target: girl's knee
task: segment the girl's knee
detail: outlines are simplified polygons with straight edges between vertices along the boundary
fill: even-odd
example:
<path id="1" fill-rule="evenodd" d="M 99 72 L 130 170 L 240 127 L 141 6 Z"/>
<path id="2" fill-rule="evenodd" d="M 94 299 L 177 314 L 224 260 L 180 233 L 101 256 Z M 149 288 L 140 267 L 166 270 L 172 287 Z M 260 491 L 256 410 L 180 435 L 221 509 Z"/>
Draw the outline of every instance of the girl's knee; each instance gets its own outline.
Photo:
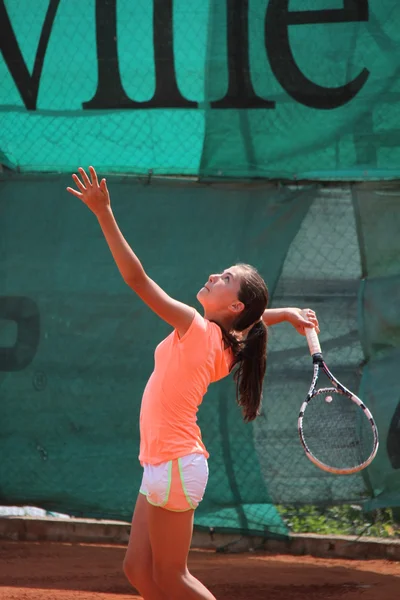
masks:
<path id="1" fill-rule="evenodd" d="M 158 566 L 154 566 L 153 575 L 154 580 L 158 587 L 165 593 L 173 591 L 177 586 L 180 587 L 185 577 L 185 573 L 179 569 L 175 569 L 170 566 L 166 567 L 160 565 Z"/>
<path id="2" fill-rule="evenodd" d="M 124 574 L 128 577 L 128 573 L 130 572 L 130 566 L 128 562 L 127 558 L 125 555 L 123 562 L 123 570 Z"/>
<path id="3" fill-rule="evenodd" d="M 125 556 L 123 563 L 123 571 L 128 580 L 132 583 L 132 580 L 136 578 L 135 577 L 136 574 L 133 568 L 133 567 Z"/>
<path id="4" fill-rule="evenodd" d="M 141 563 L 136 563 L 131 561 L 125 556 L 123 563 L 123 571 L 125 575 L 128 580 L 135 588 L 140 589 L 149 584 L 152 580 L 152 572 L 151 565 L 149 566 L 145 565 Z"/>

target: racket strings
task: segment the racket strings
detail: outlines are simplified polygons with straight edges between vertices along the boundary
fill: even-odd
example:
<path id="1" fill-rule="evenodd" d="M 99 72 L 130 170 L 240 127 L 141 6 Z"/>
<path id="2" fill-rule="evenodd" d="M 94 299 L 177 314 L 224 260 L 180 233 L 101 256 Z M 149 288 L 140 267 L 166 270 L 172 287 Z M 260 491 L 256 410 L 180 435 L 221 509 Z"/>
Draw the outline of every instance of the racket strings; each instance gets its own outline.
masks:
<path id="1" fill-rule="evenodd" d="M 334 389 L 325 389 L 317 392 L 310 401 L 305 411 L 303 421 L 303 438 L 310 451 L 318 461 L 337 469 L 351 469 L 363 464 L 369 459 L 374 447 L 374 433 L 370 422 L 364 410 L 340 392 Z"/>

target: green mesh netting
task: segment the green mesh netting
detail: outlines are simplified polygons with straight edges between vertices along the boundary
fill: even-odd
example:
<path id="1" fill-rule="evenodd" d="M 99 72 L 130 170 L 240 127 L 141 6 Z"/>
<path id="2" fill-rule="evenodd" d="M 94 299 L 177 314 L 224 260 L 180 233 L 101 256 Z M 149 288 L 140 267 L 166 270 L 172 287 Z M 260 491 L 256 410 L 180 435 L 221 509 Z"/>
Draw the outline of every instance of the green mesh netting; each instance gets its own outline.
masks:
<path id="1" fill-rule="evenodd" d="M 310 359 L 306 342 L 287 323 L 271 328 L 263 415 L 250 425 L 245 425 L 236 406 L 234 384 L 230 379 L 211 386 L 198 415 L 204 438 L 210 452 L 210 480 L 204 500 L 196 514 L 196 525 L 234 530 L 286 533 L 274 504 L 359 502 L 370 497 L 380 505 L 400 505 L 399 469 L 400 465 L 397 361 L 399 354 L 398 284 L 400 206 L 398 189 L 355 187 L 283 187 L 270 184 L 215 185 L 154 181 L 149 186 L 129 178 L 108 177 L 115 212 L 125 234 L 152 277 L 172 295 L 191 304 L 208 274 L 242 260 L 255 264 L 269 283 L 273 306 L 312 306 L 318 313 L 325 356 L 334 373 L 352 390 L 360 391 L 376 417 L 381 436 L 379 455 L 367 472 L 349 477 L 333 476 L 318 469 L 305 457 L 296 433 L 299 406 L 307 392 L 311 375 Z M 3 176 L 0 186 L 1 219 L 0 224 L 0 378 L 2 409 L 0 428 L 0 504 L 29 504 L 72 514 L 130 519 L 141 476 L 138 457 L 138 420 L 141 395 L 152 368 L 154 347 L 170 330 L 123 284 L 94 216 L 65 191 L 67 176 Z M 360 367 L 366 357 L 368 361 L 360 382 Z"/>

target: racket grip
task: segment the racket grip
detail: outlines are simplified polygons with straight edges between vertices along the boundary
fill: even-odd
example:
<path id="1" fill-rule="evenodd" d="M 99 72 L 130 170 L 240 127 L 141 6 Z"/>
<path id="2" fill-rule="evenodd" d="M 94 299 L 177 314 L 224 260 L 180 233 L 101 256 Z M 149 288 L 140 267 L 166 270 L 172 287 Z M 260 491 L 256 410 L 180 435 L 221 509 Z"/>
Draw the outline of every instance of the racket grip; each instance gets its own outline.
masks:
<path id="1" fill-rule="evenodd" d="M 318 335 L 315 328 L 306 327 L 305 330 L 306 335 L 309 348 L 311 356 L 315 354 L 321 354 L 321 348 L 319 340 Z"/>

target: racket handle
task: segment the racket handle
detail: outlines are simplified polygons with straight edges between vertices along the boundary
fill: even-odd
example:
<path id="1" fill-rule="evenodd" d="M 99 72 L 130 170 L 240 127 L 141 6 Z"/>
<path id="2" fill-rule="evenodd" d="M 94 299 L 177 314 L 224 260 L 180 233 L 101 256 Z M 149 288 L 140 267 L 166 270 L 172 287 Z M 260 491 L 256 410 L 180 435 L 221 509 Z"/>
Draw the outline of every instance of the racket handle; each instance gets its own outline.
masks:
<path id="1" fill-rule="evenodd" d="M 321 354 L 321 348 L 319 340 L 318 335 L 315 328 L 313 327 L 306 327 L 305 330 L 306 335 L 309 348 L 311 356 L 315 354 Z M 303 316 L 305 316 L 304 314 L 303 312 Z"/>

